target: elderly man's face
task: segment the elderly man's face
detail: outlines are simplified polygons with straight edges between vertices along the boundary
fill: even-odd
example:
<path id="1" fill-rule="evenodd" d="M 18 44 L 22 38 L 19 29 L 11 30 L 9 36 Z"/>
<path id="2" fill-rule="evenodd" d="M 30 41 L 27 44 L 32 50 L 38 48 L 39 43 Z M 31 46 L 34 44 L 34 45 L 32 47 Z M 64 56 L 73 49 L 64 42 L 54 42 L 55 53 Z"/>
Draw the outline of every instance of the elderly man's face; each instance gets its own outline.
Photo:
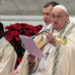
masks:
<path id="1" fill-rule="evenodd" d="M 68 19 L 68 16 L 62 9 L 58 8 L 54 8 L 52 12 L 52 21 L 54 29 L 58 30 L 58 31 L 62 29 L 66 23 Z"/>
<path id="2" fill-rule="evenodd" d="M 43 15 L 44 23 L 45 21 L 46 25 L 50 25 L 48 24 L 52 23 L 51 17 L 52 9 L 54 7 L 50 6 L 49 7 L 43 8 Z"/>

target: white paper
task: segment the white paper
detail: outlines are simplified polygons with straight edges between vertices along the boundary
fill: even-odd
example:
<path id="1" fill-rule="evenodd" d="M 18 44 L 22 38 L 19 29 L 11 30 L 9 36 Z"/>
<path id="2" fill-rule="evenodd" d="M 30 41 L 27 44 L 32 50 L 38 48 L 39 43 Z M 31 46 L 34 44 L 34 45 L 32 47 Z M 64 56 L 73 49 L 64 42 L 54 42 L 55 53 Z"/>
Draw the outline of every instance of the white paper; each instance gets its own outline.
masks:
<path id="1" fill-rule="evenodd" d="M 22 42 L 24 48 L 31 54 L 37 58 L 44 57 L 43 53 L 41 52 L 40 48 L 38 48 L 36 44 L 32 38 L 27 36 L 21 35 L 20 34 L 20 38 Z"/>

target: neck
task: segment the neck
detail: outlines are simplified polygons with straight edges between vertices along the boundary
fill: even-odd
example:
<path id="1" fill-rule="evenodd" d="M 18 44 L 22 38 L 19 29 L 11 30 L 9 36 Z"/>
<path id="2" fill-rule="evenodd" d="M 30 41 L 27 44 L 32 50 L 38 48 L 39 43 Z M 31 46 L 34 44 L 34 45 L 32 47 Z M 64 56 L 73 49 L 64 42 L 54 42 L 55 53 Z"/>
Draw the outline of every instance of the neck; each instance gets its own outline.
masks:
<path id="1" fill-rule="evenodd" d="M 64 28 L 63 27 L 61 28 L 55 29 L 55 28 L 53 29 L 59 32 L 60 31 Z"/>
<path id="2" fill-rule="evenodd" d="M 65 27 L 63 26 L 62 28 L 56 29 L 55 30 L 59 32 L 60 31 Z"/>
<path id="3" fill-rule="evenodd" d="M 46 24 L 47 26 L 52 23 L 48 23 L 50 24 Z"/>

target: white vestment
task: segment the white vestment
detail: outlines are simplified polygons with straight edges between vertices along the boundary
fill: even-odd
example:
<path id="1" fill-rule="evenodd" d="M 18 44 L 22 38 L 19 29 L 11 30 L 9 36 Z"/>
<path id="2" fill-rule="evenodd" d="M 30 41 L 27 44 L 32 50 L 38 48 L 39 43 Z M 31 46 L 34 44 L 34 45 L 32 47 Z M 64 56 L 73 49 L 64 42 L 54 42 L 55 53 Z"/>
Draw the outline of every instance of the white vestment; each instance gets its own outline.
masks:
<path id="1" fill-rule="evenodd" d="M 59 53 L 58 60 L 56 68 L 55 75 L 75 75 L 75 25 L 74 27 L 75 24 L 70 23 L 70 24 L 67 25 L 65 32 L 66 33 L 67 32 L 66 36 L 65 34 L 67 40 L 67 44 L 65 44 L 63 45 L 62 43 L 59 49 Z M 42 62 L 46 62 L 46 63 L 42 65 L 47 65 L 43 68 L 44 67 L 40 68 L 40 65 L 43 63 L 39 64 L 39 66 L 35 72 L 30 75 L 54 75 L 52 74 L 53 72 L 54 60 L 56 49 L 56 47 L 52 47 L 52 49 L 51 47 L 52 51 L 50 55 L 49 55 L 47 59 L 49 59 Z M 71 29 L 72 24 L 73 26 Z M 64 34 L 65 33 L 62 34 L 63 36 Z"/>
<path id="2" fill-rule="evenodd" d="M 14 70 L 16 62 L 17 55 L 14 49 L 11 45 L 7 40 L 5 40 L 4 36 L 1 40 L 0 38 L 0 75 L 9 75 L 11 71 L 12 72 Z"/>
<path id="3" fill-rule="evenodd" d="M 62 33 L 61 39 L 62 37 L 62 40 L 65 35 L 66 39 L 67 43 L 65 44 L 60 43 L 59 46 L 60 44 L 59 52 L 58 61 L 56 67 L 55 75 L 75 75 L 75 24 L 69 23 L 68 23 L 65 30 L 63 29 L 64 32 L 61 31 L 63 30 L 59 31 L 59 32 L 57 36 L 58 38 L 58 35 Z M 55 54 L 57 46 L 56 47 L 52 46 L 49 51 L 50 44 L 48 43 L 47 43 L 44 48 L 43 54 L 44 53 L 45 54 L 45 58 L 41 58 L 39 64 L 38 62 L 38 66 L 35 71 L 32 71 L 34 72 L 30 74 L 32 75 L 52 75 L 54 63 Z M 28 75 L 29 70 L 28 72 L 28 67 L 27 52 L 24 56 L 19 68 L 19 74 L 17 75 Z"/>

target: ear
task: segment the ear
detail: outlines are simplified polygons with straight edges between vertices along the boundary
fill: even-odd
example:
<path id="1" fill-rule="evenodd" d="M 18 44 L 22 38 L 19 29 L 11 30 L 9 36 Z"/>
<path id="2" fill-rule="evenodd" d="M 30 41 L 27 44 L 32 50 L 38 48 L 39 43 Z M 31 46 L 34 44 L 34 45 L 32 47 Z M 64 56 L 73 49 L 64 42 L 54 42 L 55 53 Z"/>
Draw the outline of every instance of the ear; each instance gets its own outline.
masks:
<path id="1" fill-rule="evenodd" d="M 66 15 L 66 20 L 70 19 L 69 18 L 69 15 Z"/>

